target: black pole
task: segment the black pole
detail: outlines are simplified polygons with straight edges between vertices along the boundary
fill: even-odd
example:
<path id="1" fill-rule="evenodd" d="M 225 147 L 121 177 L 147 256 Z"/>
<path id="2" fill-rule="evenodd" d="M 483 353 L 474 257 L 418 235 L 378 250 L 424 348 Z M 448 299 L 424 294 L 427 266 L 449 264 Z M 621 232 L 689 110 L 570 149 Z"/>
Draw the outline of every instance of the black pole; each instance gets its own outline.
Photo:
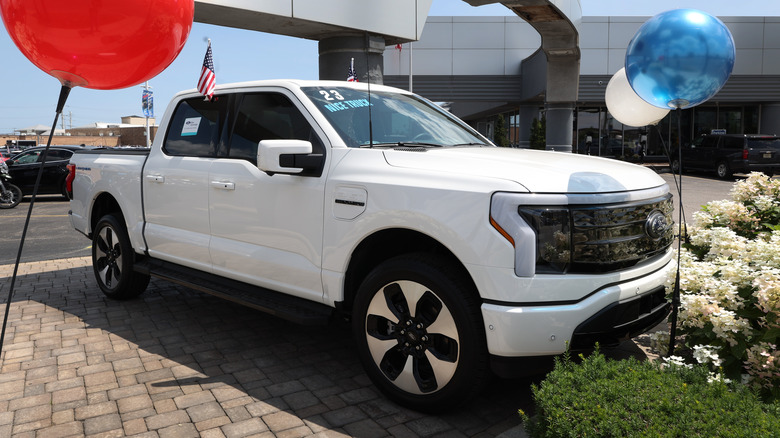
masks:
<path id="1" fill-rule="evenodd" d="M 369 147 L 373 149 L 373 134 L 371 102 L 371 92 L 370 88 L 371 84 L 370 71 L 370 59 L 369 55 L 370 47 L 370 37 L 367 32 L 365 35 L 365 45 L 364 52 L 366 60 L 367 81 L 368 93 L 368 105 L 369 125 L 368 123 L 369 131 Z"/>
<path id="2" fill-rule="evenodd" d="M 54 121 L 51 128 L 46 147 L 43 152 L 43 159 L 40 163 L 38 172 L 32 195 L 18 248 L 17 255 L 8 293 L 2 326 L 0 333 L 0 357 L 1 357 L 10 307 L 12 300 L 15 284 L 24 244 L 32 212 L 46 161 L 58 119 L 63 109 L 68 96 L 71 89 L 69 85 L 62 85 L 59 96 Z"/>
<path id="3" fill-rule="evenodd" d="M 682 242 L 685 237 L 683 234 L 684 223 L 683 225 L 682 190 L 682 173 L 681 118 L 681 108 L 678 107 L 676 111 L 678 122 L 678 173 L 679 177 L 678 194 L 679 201 L 678 216 L 678 238 L 677 267 L 672 297 L 672 310 L 670 324 L 670 336 L 667 357 L 674 354 L 677 320 L 680 303 L 680 269 Z"/>

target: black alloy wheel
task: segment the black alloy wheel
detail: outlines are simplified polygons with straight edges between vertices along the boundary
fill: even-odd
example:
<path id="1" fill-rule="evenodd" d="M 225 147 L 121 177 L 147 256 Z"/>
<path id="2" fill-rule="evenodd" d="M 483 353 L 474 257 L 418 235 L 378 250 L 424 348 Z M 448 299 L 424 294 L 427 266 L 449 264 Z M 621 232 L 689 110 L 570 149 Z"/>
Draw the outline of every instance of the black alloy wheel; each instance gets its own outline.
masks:
<path id="1" fill-rule="evenodd" d="M 124 223 L 113 215 L 105 215 L 98 223 L 93 233 L 92 257 L 94 274 L 100 288 L 106 296 L 115 299 L 129 299 L 137 296 L 145 290 L 150 280 L 150 276 L 137 273 L 133 270 L 134 254 Z"/>
<path id="2" fill-rule="evenodd" d="M 357 341 L 360 358 L 369 376 L 381 391 L 398 403 L 424 412 L 441 412 L 469 400 L 481 390 L 489 376 L 485 336 L 478 300 L 470 282 L 443 260 L 431 255 L 415 254 L 395 258 L 384 262 L 372 271 L 360 287 L 353 311 L 353 332 Z"/>

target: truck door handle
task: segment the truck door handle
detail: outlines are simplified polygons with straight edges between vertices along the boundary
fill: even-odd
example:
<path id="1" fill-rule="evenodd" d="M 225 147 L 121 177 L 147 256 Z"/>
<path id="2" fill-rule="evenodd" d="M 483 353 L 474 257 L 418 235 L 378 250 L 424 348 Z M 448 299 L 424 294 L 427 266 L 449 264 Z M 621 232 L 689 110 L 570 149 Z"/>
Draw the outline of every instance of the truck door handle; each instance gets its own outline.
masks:
<path id="1" fill-rule="evenodd" d="M 164 183 L 165 177 L 161 175 L 147 175 L 146 177 L 147 181 L 160 183 Z"/>
<path id="2" fill-rule="evenodd" d="M 224 190 L 235 190 L 235 183 L 233 182 L 221 181 L 211 181 L 211 186 L 214 188 Z"/>

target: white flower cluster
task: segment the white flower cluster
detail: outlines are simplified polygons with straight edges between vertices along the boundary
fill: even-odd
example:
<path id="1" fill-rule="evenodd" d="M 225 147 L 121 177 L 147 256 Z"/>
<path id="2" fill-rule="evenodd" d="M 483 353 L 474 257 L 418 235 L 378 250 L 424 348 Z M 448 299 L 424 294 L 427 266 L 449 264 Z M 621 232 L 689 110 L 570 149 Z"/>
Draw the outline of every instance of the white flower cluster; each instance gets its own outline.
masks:
<path id="1" fill-rule="evenodd" d="M 780 269 L 774 268 L 764 268 L 753 281 L 753 285 L 756 289 L 753 295 L 756 297 L 759 309 L 765 313 L 774 312 L 780 312 Z"/>
<path id="2" fill-rule="evenodd" d="M 690 369 L 694 366 L 686 363 L 684 358 L 679 356 L 673 355 L 672 356 L 664 357 L 663 360 L 670 366 L 676 366 L 688 368 Z"/>
<path id="3" fill-rule="evenodd" d="M 744 262 L 757 267 L 765 267 L 780 268 L 780 231 L 774 231 L 768 234 L 765 234 L 756 239 L 749 241 L 743 254 L 741 260 Z"/>
<path id="4" fill-rule="evenodd" d="M 722 359 L 718 356 L 717 352 L 720 348 L 706 345 L 697 345 L 693 347 L 694 352 L 693 353 L 694 358 L 696 359 L 698 363 L 711 363 L 718 368 L 722 363 Z"/>
<path id="5" fill-rule="evenodd" d="M 680 255 L 680 308 L 678 316 L 679 326 L 689 345 L 693 345 L 693 357 L 698 363 L 710 365 L 711 369 L 730 368 L 730 377 L 739 376 L 746 371 L 750 374 L 751 381 L 775 391 L 780 379 L 780 355 L 774 342 L 765 342 L 780 326 L 780 180 L 753 172 L 746 180 L 735 183 L 731 193 L 734 200 L 709 202 L 700 212 L 694 213 L 694 224 L 688 228 L 691 250 L 684 250 Z M 729 381 L 720 373 L 710 375 L 710 381 Z M 667 280 L 667 288 L 671 291 L 675 280 L 674 271 Z M 650 340 L 663 345 L 663 336 L 655 334 Z M 683 365 L 682 358 L 672 357 L 667 363 Z M 739 360 L 735 369 L 733 361 L 725 361 L 729 356 Z"/>
<path id="6" fill-rule="evenodd" d="M 733 226 L 740 222 L 752 223 L 756 222 L 756 218 L 752 217 L 748 208 L 742 203 L 726 200 L 712 201 L 705 206 L 704 210 L 694 213 L 694 226 L 703 228 L 706 227 L 726 227 Z"/>
<path id="7" fill-rule="evenodd" d="M 776 203 L 780 196 L 780 181 L 772 179 L 768 176 L 762 173 L 756 172 L 752 172 L 746 180 L 739 181 L 734 184 L 730 193 L 733 200 L 738 202 L 747 203 L 755 202 L 757 198 L 765 196 L 772 198 Z"/>
<path id="8" fill-rule="evenodd" d="M 726 378 L 725 377 L 722 373 L 718 373 L 710 372 L 708 378 L 708 383 L 720 382 L 726 384 L 731 383 L 731 380 Z"/>

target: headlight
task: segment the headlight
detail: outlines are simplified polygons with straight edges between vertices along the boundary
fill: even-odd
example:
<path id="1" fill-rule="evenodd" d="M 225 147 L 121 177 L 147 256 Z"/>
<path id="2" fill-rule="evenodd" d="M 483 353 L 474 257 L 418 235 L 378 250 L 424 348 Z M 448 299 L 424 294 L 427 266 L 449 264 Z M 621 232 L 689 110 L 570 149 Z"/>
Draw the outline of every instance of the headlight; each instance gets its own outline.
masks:
<path id="1" fill-rule="evenodd" d="M 566 271 L 571 261 L 572 256 L 571 247 L 571 238 L 570 213 L 568 208 L 535 206 L 526 208 L 520 206 L 519 215 L 536 231 L 536 273 L 561 273 Z"/>
<path id="2" fill-rule="evenodd" d="M 644 200 L 598 204 L 572 203 L 567 201 L 580 200 L 576 195 L 529 195 L 498 193 L 493 196 L 490 215 L 492 226 L 515 247 L 515 274 L 524 277 L 539 274 L 560 274 L 569 272 L 599 274 L 627 268 L 666 252 L 673 241 L 672 200 L 669 194 Z"/>

